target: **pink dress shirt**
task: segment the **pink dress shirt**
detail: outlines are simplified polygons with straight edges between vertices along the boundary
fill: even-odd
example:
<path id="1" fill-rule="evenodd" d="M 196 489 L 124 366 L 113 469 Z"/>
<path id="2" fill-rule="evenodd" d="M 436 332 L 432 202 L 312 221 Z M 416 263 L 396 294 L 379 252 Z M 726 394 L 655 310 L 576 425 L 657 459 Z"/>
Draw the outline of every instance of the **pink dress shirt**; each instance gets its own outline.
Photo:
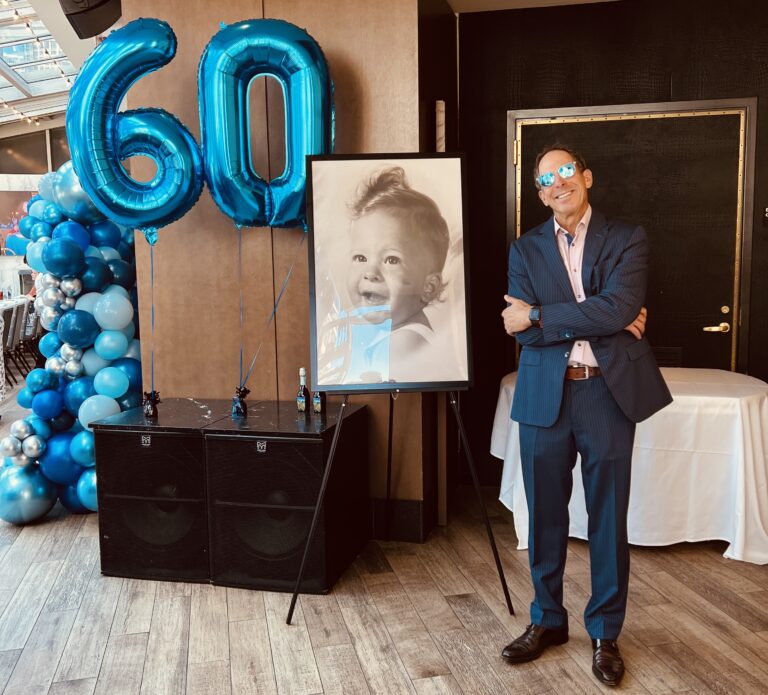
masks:
<path id="1" fill-rule="evenodd" d="M 593 209 L 589 205 L 584 215 L 577 225 L 572 242 L 568 244 L 567 230 L 560 226 L 555 217 L 554 224 L 557 244 L 567 272 L 577 302 L 582 302 L 586 298 L 582 281 L 582 267 L 583 251 L 588 227 Z M 569 365 L 599 366 L 592 351 L 590 343 L 585 340 L 576 340 L 570 352 Z M 543 320 L 546 321 L 546 316 L 542 316 Z"/>

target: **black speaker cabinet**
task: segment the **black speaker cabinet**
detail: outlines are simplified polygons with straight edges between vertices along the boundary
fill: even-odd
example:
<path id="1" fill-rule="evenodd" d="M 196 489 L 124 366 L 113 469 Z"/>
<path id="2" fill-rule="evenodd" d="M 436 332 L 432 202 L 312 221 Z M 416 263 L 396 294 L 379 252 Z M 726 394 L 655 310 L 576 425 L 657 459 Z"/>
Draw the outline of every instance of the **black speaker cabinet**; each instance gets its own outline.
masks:
<path id="1" fill-rule="evenodd" d="M 130 410 L 93 425 L 95 437 L 101 559 L 102 574 L 138 578 L 206 582 L 210 580 L 208 523 L 204 441 L 201 430 L 204 426 L 229 415 L 231 405 L 229 401 L 207 401 L 187 399 L 163 399 L 156 422 L 145 420 L 141 408 Z"/>
<path id="2" fill-rule="evenodd" d="M 321 419 L 298 414 L 294 403 L 260 402 L 249 406 L 248 418 L 244 420 L 222 419 L 204 428 L 208 482 L 212 581 L 217 584 L 280 591 L 293 591 L 339 412 L 340 405 L 329 405 L 327 417 Z M 313 546 L 310 551 L 301 593 L 326 593 L 371 536 L 371 513 L 368 483 L 367 413 L 364 406 L 348 405 L 346 411 Z"/>

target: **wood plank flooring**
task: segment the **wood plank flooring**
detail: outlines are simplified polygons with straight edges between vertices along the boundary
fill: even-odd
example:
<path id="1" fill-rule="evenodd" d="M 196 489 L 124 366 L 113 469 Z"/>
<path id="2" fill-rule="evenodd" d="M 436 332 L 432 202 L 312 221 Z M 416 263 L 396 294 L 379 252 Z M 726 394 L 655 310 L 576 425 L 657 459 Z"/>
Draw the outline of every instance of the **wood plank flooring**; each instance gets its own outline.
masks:
<path id="1" fill-rule="evenodd" d="M 525 551 L 517 551 L 511 515 L 494 499 L 495 491 L 487 490 L 487 503 L 517 615 L 508 616 L 479 514 L 471 503 L 446 527 L 437 529 L 425 545 L 372 541 L 327 596 L 301 596 L 291 626 L 284 624 L 290 595 L 202 585 L 104 577 L 99 572 L 97 515 L 71 516 L 57 506 L 44 522 L 20 528 L 0 522 L 0 691 L 5 695 L 163 695 L 167 693 L 309 695 L 320 694 L 491 694 L 598 693 L 605 690 L 591 674 L 591 649 L 581 616 L 589 594 L 589 557 L 586 542 L 570 541 L 564 598 L 571 617 L 571 640 L 531 663 L 513 667 L 499 658 L 500 649 L 526 627 L 532 594 Z M 665 693 L 768 694 L 768 568 L 723 559 L 724 542 L 709 542 L 658 548 L 633 548 L 628 616 L 620 642 L 628 668 L 621 692 L 655 695 Z M 4 413 L 0 436 L 14 417 Z"/>

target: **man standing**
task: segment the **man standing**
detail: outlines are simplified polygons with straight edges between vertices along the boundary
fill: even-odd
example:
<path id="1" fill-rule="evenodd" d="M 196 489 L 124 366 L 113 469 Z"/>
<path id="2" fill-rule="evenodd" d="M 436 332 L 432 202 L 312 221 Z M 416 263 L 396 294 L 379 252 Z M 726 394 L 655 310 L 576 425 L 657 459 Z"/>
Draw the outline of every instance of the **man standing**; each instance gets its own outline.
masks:
<path id="1" fill-rule="evenodd" d="M 588 521 L 592 593 L 583 618 L 593 645 L 593 673 L 605 684 L 618 685 L 625 672 L 617 641 L 625 617 L 629 574 L 627 523 L 632 449 L 636 425 L 672 401 L 644 334 L 647 272 L 647 240 L 644 228 L 610 220 L 591 208 L 587 196 L 594 180 L 582 157 L 570 147 L 556 145 L 547 148 L 536 157 L 535 181 L 542 204 L 552 209 L 554 217 L 525 234 L 510 247 L 507 307 L 502 313 L 505 329 L 522 346 L 511 417 L 520 423 L 521 462 L 530 518 L 529 559 L 535 596 L 531 606 L 531 625 L 501 653 L 511 664 L 536 660 L 547 647 L 568 641 L 567 611 L 563 608 L 563 580 L 569 527 L 568 506 L 577 451 L 580 455 Z"/>

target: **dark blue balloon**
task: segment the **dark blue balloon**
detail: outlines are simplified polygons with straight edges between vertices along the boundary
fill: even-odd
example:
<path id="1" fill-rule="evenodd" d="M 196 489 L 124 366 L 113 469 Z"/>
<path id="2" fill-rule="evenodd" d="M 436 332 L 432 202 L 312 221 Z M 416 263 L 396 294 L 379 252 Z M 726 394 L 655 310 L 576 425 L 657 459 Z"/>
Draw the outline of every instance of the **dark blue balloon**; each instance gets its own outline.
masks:
<path id="1" fill-rule="evenodd" d="M 106 220 L 104 221 L 95 223 L 90 225 L 89 229 L 92 246 L 97 247 L 107 246 L 117 249 L 122 237 L 120 230 L 113 222 Z"/>
<path id="2" fill-rule="evenodd" d="M 64 404 L 68 412 L 76 417 L 81 404 L 88 398 L 96 394 L 93 382 L 93 377 L 85 376 L 76 379 L 67 385 L 64 392 Z"/>
<path id="3" fill-rule="evenodd" d="M 34 413 L 38 416 L 44 419 L 56 418 L 62 411 L 64 404 L 62 397 L 56 390 L 50 389 L 45 389 L 35 394 L 32 400 L 31 407 Z"/>
<path id="4" fill-rule="evenodd" d="M 84 253 L 90 245 L 90 237 L 88 232 L 84 226 L 72 220 L 67 220 L 57 225 L 53 231 L 52 239 L 68 239 L 76 243 Z"/>
<path id="5" fill-rule="evenodd" d="M 62 410 L 60 414 L 49 421 L 52 430 L 56 432 L 66 432 L 71 430 L 77 419 L 67 410 Z M 76 432 L 70 432 L 73 434 Z"/>
<path id="6" fill-rule="evenodd" d="M 135 267 L 123 260 L 113 259 L 106 262 L 112 272 L 114 278 L 113 282 L 129 290 L 133 287 L 136 281 L 136 274 Z"/>
<path id="7" fill-rule="evenodd" d="M 57 332 L 59 337 L 62 341 L 76 348 L 86 348 L 92 345 L 102 330 L 91 313 L 84 311 L 75 309 L 66 312 L 61 318 L 57 326 Z"/>
<path id="8" fill-rule="evenodd" d="M 52 482 L 65 486 L 77 484 L 83 469 L 71 456 L 69 446 L 74 434 L 66 432 L 59 432 L 48 439 L 45 451 L 39 461 L 42 472 Z"/>
<path id="9" fill-rule="evenodd" d="M 47 358 L 53 356 L 61 346 L 62 342 L 59 338 L 56 332 L 49 332 L 42 336 L 39 342 L 38 347 L 39 351 Z"/>
<path id="10" fill-rule="evenodd" d="M 122 259 L 128 263 L 132 263 L 135 257 L 133 246 L 130 245 L 123 241 L 121 241 L 118 246 L 117 249 L 120 254 Z"/>
<path id="11" fill-rule="evenodd" d="M 50 373 L 44 369 L 40 368 L 36 368 L 29 372 L 26 378 L 26 385 L 34 394 L 42 390 L 52 388 L 53 385 Z"/>
<path id="12" fill-rule="evenodd" d="M 51 225 L 43 221 L 37 221 L 30 227 L 29 237 L 32 242 L 37 241 L 43 237 L 50 237 L 52 233 L 52 229 Z"/>
<path id="13" fill-rule="evenodd" d="M 50 201 L 44 208 L 42 216 L 42 220 L 53 226 L 57 225 L 64 220 L 64 216 L 58 205 Z"/>
<path id="14" fill-rule="evenodd" d="M 31 238 L 31 234 L 30 234 L 32 227 L 39 221 L 35 218 L 30 216 L 24 216 L 18 223 L 18 228 L 19 232 L 26 238 Z"/>
<path id="15" fill-rule="evenodd" d="M 112 272 L 107 264 L 103 260 L 90 256 L 85 258 L 86 268 L 80 276 L 83 286 L 83 294 L 90 292 L 100 292 L 113 282 L 113 277 Z"/>
<path id="16" fill-rule="evenodd" d="M 17 394 L 17 404 L 23 408 L 27 409 L 31 408 L 35 394 L 32 390 L 27 387 L 23 387 Z"/>
<path id="17" fill-rule="evenodd" d="M 120 358 L 112 362 L 110 366 L 120 369 L 129 378 L 129 391 L 141 391 L 142 385 L 142 381 L 141 362 L 131 358 Z"/>
<path id="18" fill-rule="evenodd" d="M 90 510 L 88 509 L 81 503 L 77 493 L 77 483 L 71 485 L 58 487 L 58 492 L 59 500 L 64 507 L 69 511 L 76 514 L 88 513 Z"/>
<path id="19" fill-rule="evenodd" d="M 80 274 L 85 267 L 85 258 L 83 250 L 73 240 L 62 238 L 50 240 L 45 246 L 42 253 L 42 260 L 48 271 L 59 277 L 72 277 Z"/>
<path id="20" fill-rule="evenodd" d="M 117 401 L 122 411 L 129 410 L 138 407 L 142 404 L 142 394 L 138 391 L 129 391 L 126 395 L 119 399 Z"/>

